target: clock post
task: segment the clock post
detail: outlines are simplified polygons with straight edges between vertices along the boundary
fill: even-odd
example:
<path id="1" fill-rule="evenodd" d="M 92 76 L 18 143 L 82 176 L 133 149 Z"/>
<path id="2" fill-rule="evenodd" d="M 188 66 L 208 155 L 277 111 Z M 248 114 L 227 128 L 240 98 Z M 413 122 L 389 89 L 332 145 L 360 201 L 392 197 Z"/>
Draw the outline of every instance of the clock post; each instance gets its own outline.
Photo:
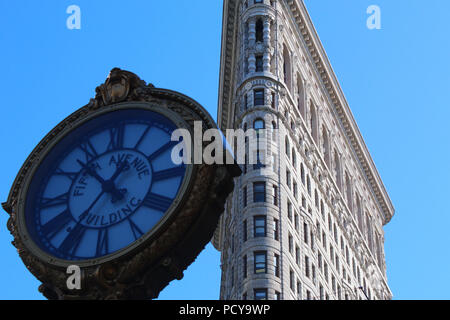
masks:
<path id="1" fill-rule="evenodd" d="M 206 110 L 194 100 L 180 93 L 147 84 L 133 73 L 114 68 L 104 83 L 97 87 L 95 97 L 86 105 L 67 117 L 45 136 L 28 157 L 16 177 L 7 200 L 2 206 L 10 216 L 7 226 L 14 238 L 13 243 L 28 270 L 42 282 L 39 289 L 47 299 L 154 299 L 173 279 L 182 279 L 184 271 L 195 259 L 212 237 L 228 196 L 234 187 L 233 179 L 242 173 L 236 164 L 219 163 L 211 164 L 173 161 L 173 154 L 193 153 L 192 147 L 184 141 L 172 141 L 174 134 L 179 130 L 192 134 L 200 127 L 201 133 L 218 127 Z M 79 287 L 69 285 L 70 274 L 66 272 L 74 267 L 80 271 Z"/>

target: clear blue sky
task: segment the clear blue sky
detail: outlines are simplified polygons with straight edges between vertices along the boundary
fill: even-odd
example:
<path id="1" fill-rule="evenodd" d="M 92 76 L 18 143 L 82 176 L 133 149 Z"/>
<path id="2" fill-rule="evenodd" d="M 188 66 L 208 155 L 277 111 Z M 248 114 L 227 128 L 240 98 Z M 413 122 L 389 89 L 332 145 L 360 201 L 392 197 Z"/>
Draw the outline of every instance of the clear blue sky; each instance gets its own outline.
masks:
<path id="1" fill-rule="evenodd" d="M 359 126 L 397 211 L 393 220 L 386 228 L 386 251 L 389 283 L 396 299 L 450 299 L 449 211 L 447 205 L 450 188 L 450 134 L 448 130 L 450 91 L 450 50 L 448 17 L 450 2 L 443 0 L 340 0 L 306 0 L 307 7 Z M 0 161 L 0 200 L 5 201 L 12 183 L 24 160 L 44 135 L 66 116 L 88 102 L 95 95 L 94 88 L 104 81 L 110 69 L 116 66 L 136 73 L 142 78 L 158 86 L 183 92 L 197 100 L 216 117 L 220 48 L 222 0 L 199 0 L 151 1 L 136 0 L 120 1 L 52 0 L 43 1 L 0 1 L 0 58 L 4 74 L 1 78 L 0 131 L 2 146 Z M 183 280 L 174 282 L 160 294 L 162 299 L 218 299 L 220 283 L 220 256 L 210 244 L 186 272 Z M 37 290 L 39 284 L 26 269 L 11 244 L 12 238 L 6 228 L 7 214 L 0 212 L 0 282 L 2 286 L 0 299 L 42 299 Z M 368 30 L 366 26 L 366 8 L 373 4 L 380 5 L 382 13 L 382 30 Z M 81 7 L 81 30 L 67 30 L 66 25 L 66 9 L 71 3 Z"/>

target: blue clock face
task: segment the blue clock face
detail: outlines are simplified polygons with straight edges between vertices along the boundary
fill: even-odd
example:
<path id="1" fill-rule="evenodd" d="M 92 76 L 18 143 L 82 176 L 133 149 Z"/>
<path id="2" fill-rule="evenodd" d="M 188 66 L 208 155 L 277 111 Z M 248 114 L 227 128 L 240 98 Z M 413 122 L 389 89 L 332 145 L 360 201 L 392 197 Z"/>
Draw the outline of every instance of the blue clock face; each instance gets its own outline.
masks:
<path id="1" fill-rule="evenodd" d="M 156 112 L 142 109 L 125 109 L 107 113 L 90 120 L 73 130 L 56 144 L 41 163 L 33 177 L 27 193 L 25 212 L 27 230 L 34 242 L 45 252 L 60 259 L 69 260 L 85 260 L 99 258 L 116 252 L 137 241 L 154 228 L 165 215 L 175 200 L 185 177 L 186 169 L 185 165 L 175 165 L 171 159 L 172 148 L 177 142 L 171 142 L 171 134 L 177 127 L 170 119 Z"/>

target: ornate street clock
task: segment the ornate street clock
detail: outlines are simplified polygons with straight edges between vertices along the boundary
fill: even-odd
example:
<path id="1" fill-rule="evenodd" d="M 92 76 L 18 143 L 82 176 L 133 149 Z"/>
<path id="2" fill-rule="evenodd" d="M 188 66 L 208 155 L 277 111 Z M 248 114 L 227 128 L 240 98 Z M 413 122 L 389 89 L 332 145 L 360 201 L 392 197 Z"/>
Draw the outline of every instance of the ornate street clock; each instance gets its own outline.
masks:
<path id="1" fill-rule="evenodd" d="M 18 174 L 4 208 L 11 215 L 7 225 L 14 237 L 13 242 L 26 266 L 42 283 L 40 290 L 48 299 L 154 299 L 171 280 L 182 278 L 184 270 L 189 266 L 211 238 L 223 208 L 227 195 L 233 190 L 233 178 L 241 173 L 236 165 L 209 165 L 175 164 L 172 158 L 173 147 L 180 142 L 170 140 L 176 129 L 185 129 L 194 134 L 194 121 L 201 121 L 203 131 L 217 127 L 207 112 L 196 102 L 181 94 L 147 85 L 134 74 L 117 68 L 112 70 L 106 82 L 97 88 L 96 98 L 60 123 L 41 141 L 28 158 Z M 67 266 L 76 265 L 81 268 L 81 289 L 73 291 L 67 287 Z"/>

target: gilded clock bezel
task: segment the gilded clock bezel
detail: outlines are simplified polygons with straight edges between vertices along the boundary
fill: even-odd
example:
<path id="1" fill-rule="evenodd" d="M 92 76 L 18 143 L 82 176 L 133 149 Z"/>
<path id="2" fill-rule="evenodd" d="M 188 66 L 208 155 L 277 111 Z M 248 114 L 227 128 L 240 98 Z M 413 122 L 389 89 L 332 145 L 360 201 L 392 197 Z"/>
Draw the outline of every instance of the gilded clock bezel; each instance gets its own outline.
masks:
<path id="1" fill-rule="evenodd" d="M 86 115 L 72 123 L 54 137 L 49 142 L 38 154 L 36 160 L 32 162 L 30 170 L 27 171 L 26 176 L 23 181 L 23 186 L 18 195 L 18 206 L 17 227 L 23 243 L 38 259 L 47 264 L 59 267 L 66 267 L 70 265 L 77 265 L 82 268 L 85 267 L 90 267 L 125 258 L 137 251 L 142 246 L 149 244 L 155 237 L 166 229 L 174 219 L 179 211 L 180 207 L 186 198 L 190 187 L 193 181 L 194 171 L 194 165 L 185 163 L 186 171 L 177 194 L 171 205 L 164 215 L 151 230 L 146 233 L 140 238 L 127 246 L 113 253 L 104 256 L 91 259 L 81 260 L 66 260 L 55 257 L 44 251 L 34 242 L 27 229 L 25 218 L 25 206 L 29 187 L 36 171 L 49 152 L 67 135 L 80 126 L 89 121 L 97 117 L 114 111 L 130 109 L 140 109 L 152 111 L 160 114 L 166 117 L 174 123 L 177 128 L 185 129 L 192 133 L 191 128 L 183 118 L 169 109 L 152 102 L 122 102 L 91 111 Z"/>

